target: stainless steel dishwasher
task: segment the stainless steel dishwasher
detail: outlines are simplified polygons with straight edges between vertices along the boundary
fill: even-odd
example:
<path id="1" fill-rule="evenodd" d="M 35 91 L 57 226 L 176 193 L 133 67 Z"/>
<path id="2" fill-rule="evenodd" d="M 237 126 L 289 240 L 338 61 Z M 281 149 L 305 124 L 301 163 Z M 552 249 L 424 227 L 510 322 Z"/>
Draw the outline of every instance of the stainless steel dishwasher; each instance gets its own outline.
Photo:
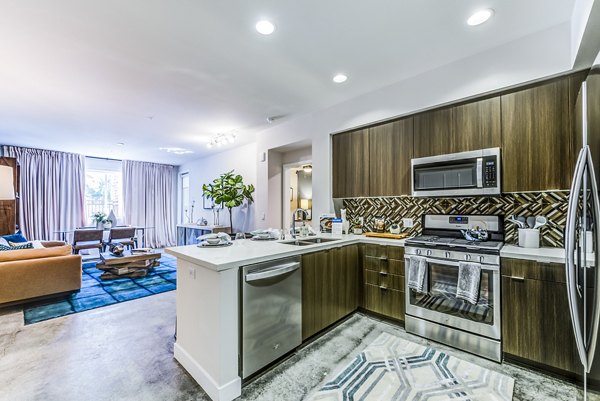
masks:
<path id="1" fill-rule="evenodd" d="M 302 340 L 302 287 L 301 258 L 297 256 L 243 267 L 241 274 L 241 351 L 242 355 L 241 376 L 245 379 L 265 366 L 299 346 Z"/>

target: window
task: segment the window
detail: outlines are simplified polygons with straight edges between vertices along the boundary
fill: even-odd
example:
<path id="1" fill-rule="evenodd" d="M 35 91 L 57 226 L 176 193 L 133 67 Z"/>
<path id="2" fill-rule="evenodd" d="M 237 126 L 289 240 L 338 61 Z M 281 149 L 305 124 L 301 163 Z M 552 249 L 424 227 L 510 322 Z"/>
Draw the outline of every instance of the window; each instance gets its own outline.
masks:
<path id="1" fill-rule="evenodd" d="M 123 208 L 122 183 L 122 169 L 120 161 L 90 158 L 86 158 L 85 197 L 86 216 L 91 223 L 93 215 L 98 212 L 103 212 L 108 216 L 112 210 L 117 218 L 118 224 L 122 224 Z M 112 223 L 116 225 L 117 221 Z"/>
<path id="2" fill-rule="evenodd" d="M 181 223 L 186 223 L 190 212 L 190 188 L 189 173 L 184 173 L 180 175 L 181 179 Z"/>

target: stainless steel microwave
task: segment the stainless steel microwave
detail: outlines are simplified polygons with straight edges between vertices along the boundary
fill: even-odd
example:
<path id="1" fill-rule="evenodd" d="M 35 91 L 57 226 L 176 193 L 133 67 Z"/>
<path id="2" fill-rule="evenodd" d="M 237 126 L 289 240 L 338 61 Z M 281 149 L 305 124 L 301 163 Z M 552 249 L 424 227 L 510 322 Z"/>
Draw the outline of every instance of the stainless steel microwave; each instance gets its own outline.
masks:
<path id="1" fill-rule="evenodd" d="M 426 197 L 477 196 L 497 195 L 501 194 L 501 181 L 500 148 L 490 148 L 481 150 L 412 159 L 411 163 L 412 187 L 412 195 L 416 197 Z"/>

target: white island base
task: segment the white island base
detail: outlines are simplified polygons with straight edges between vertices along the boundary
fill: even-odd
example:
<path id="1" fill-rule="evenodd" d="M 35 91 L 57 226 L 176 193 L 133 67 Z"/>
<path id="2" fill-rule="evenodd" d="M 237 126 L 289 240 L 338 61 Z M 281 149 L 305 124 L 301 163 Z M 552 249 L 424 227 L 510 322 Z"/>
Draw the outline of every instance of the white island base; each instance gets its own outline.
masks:
<path id="1" fill-rule="evenodd" d="M 179 258 L 177 264 L 177 338 L 174 347 L 174 357 L 202 387 L 213 401 L 229 401 L 241 396 L 241 380 L 238 369 L 238 335 L 239 331 L 238 312 L 239 303 L 238 286 L 238 269 L 230 269 L 219 272 L 196 263 Z M 177 253 L 166 251 L 175 255 Z"/>

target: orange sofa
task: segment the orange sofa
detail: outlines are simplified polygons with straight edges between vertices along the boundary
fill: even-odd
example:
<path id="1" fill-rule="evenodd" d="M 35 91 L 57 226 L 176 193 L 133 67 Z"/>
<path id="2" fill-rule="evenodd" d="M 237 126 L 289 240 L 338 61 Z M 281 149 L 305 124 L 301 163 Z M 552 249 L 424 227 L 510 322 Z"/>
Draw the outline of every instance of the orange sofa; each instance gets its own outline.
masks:
<path id="1" fill-rule="evenodd" d="M 27 300 L 81 290 L 82 262 L 81 255 L 71 255 L 71 246 L 61 242 L 42 242 L 45 248 L 35 249 L 13 250 L 0 252 L 0 307 Z"/>

